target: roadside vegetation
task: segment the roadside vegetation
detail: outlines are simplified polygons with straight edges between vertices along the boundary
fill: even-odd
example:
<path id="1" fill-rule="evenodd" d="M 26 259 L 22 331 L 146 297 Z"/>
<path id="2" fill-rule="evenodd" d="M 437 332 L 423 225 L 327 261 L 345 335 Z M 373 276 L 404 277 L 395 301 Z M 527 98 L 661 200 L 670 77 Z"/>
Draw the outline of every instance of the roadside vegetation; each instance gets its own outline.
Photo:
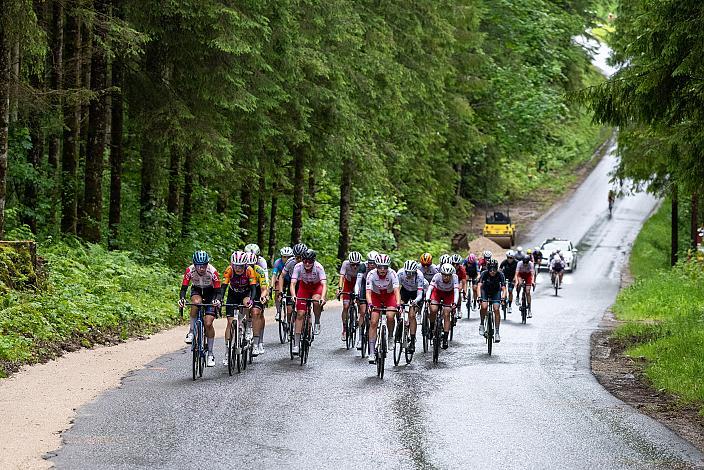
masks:
<path id="1" fill-rule="evenodd" d="M 626 348 L 625 354 L 635 359 L 641 358 L 646 361 L 645 374 L 655 388 L 671 393 L 684 403 L 695 403 L 701 405 L 700 412 L 704 416 L 704 311 L 704 261 L 701 254 L 689 260 L 684 255 L 682 260 L 671 268 L 669 256 L 670 220 L 668 203 L 663 205 L 644 226 L 634 245 L 630 260 L 630 268 L 635 280 L 633 284 L 621 292 L 613 309 L 617 319 L 625 322 L 614 331 L 614 338 Z"/>

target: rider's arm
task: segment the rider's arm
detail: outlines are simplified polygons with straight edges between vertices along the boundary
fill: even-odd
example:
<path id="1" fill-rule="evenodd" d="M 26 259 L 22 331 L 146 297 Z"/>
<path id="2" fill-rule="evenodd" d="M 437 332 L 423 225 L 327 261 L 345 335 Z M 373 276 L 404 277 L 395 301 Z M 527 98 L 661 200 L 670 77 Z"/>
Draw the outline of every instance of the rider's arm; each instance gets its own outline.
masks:
<path id="1" fill-rule="evenodd" d="M 295 281 L 292 277 L 290 284 L 290 293 L 291 297 L 295 297 L 297 278 Z"/>
<path id="2" fill-rule="evenodd" d="M 338 286 L 338 290 L 341 291 L 343 290 L 344 276 L 344 274 L 340 274 L 339 279 Z"/>
<path id="3" fill-rule="evenodd" d="M 421 273 L 418 272 L 416 275 L 417 285 L 417 295 L 415 301 L 415 303 L 420 303 L 422 300 L 424 289 L 424 279 Z"/>
<path id="4" fill-rule="evenodd" d="M 362 283 L 363 273 L 359 273 L 358 272 L 357 277 L 355 284 L 354 293 L 357 298 L 359 298 L 361 293 L 362 287 Z"/>
<path id="5" fill-rule="evenodd" d="M 428 300 L 429 303 L 432 293 L 433 289 L 433 285 L 431 282 L 428 287 L 428 288 L 427 292 L 426 297 Z"/>

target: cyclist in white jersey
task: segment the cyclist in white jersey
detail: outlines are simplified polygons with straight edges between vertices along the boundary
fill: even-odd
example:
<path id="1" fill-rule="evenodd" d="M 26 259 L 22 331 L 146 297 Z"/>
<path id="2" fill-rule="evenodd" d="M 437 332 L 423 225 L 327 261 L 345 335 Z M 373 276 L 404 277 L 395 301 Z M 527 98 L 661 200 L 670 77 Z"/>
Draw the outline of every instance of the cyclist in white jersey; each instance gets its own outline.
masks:
<path id="1" fill-rule="evenodd" d="M 358 251 L 353 251 L 348 254 L 348 259 L 343 262 L 339 273 L 338 296 L 342 298 L 343 303 L 342 314 L 342 333 L 341 337 L 342 341 L 346 341 L 349 305 L 352 296 L 348 293 L 354 293 L 358 273 L 360 269 L 361 259 L 361 255 Z"/>
<path id="2" fill-rule="evenodd" d="M 409 305 L 408 316 L 409 321 L 410 339 L 407 348 L 410 354 L 415 351 L 415 345 L 417 326 L 417 320 L 416 316 L 419 311 L 422 304 L 426 281 L 419 270 L 419 264 L 413 260 L 409 260 L 404 263 L 404 268 L 398 271 L 397 274 L 400 286 L 401 303 Z"/>
<path id="3" fill-rule="evenodd" d="M 449 332 L 451 324 L 450 315 L 453 309 L 458 305 L 459 299 L 459 282 L 453 266 L 447 262 L 440 267 L 440 271 L 433 278 L 427 291 L 427 297 L 430 303 L 429 310 L 429 316 L 431 329 L 434 325 L 441 301 L 443 305 L 443 311 L 442 313 L 444 318 L 442 348 L 447 350 Z"/>
<path id="4" fill-rule="evenodd" d="M 379 254 L 376 258 L 376 269 L 372 270 L 366 277 L 366 290 L 367 302 L 371 311 L 371 316 L 369 336 L 369 364 L 375 364 L 377 329 L 381 313 L 378 309 L 383 307 L 388 308 L 397 308 L 400 304 L 400 294 L 399 281 L 395 271 L 389 268 L 390 262 L 389 256 L 385 254 Z M 395 323 L 395 316 L 394 312 L 386 312 L 389 344 L 393 344 L 393 334 Z"/>

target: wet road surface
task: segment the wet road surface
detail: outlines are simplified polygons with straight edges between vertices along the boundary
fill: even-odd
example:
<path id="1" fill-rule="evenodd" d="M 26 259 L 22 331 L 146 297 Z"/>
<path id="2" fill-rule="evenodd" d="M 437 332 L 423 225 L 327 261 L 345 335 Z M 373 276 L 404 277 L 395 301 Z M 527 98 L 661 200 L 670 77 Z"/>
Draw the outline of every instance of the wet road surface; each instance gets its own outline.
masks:
<path id="1" fill-rule="evenodd" d="M 439 365 L 432 366 L 430 354 L 417 353 L 411 364 L 394 368 L 389 357 L 385 379 L 377 379 L 374 368 L 355 351 L 347 351 L 340 340 L 339 309 L 324 312 L 322 333 L 315 341 L 306 367 L 289 360 L 287 346 L 279 345 L 275 324 L 266 329 L 267 352 L 242 374 L 230 377 L 221 362 L 223 355 L 222 331 L 217 331 L 216 366 L 205 370 L 203 380 L 191 381 L 189 351 L 164 356 L 125 378 L 121 388 L 108 392 L 80 410 L 74 426 L 64 435 L 65 444 L 51 460 L 59 468 L 278 468 L 295 466 L 301 468 L 601 468 L 688 468 L 704 466 L 704 456 L 666 428 L 611 396 L 594 380 L 589 368 L 589 338 L 618 292 L 620 270 L 627 259 L 629 245 L 658 201 L 643 194 L 618 199 L 611 220 L 607 212 L 608 173 L 616 159 L 608 155 L 571 198 L 536 224 L 523 245 L 530 248 L 549 236 L 569 237 L 580 247 L 578 268 L 574 273 L 565 275 L 564 287 L 556 298 L 544 271 L 539 277 L 533 307 L 534 317 L 522 326 L 517 309 L 501 327 L 502 340 L 489 358 L 483 338 L 478 335 L 477 312 L 459 322 L 450 349 L 441 352 Z"/>

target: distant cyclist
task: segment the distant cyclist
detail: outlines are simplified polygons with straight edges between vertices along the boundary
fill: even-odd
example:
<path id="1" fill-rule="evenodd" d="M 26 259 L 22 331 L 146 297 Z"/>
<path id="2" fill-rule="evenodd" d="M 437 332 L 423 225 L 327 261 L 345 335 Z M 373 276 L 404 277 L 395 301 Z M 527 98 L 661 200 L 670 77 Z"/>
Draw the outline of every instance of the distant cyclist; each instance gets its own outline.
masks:
<path id="1" fill-rule="evenodd" d="M 560 287 L 561 289 L 565 266 L 565 261 L 558 252 L 552 259 L 550 263 L 550 267 L 549 267 L 551 275 L 552 282 L 554 285 L 554 277 L 559 276 Z"/>
<path id="2" fill-rule="evenodd" d="M 400 288 L 401 303 L 409 305 L 408 313 L 410 336 L 410 340 L 407 348 L 409 353 L 415 352 L 415 345 L 417 326 L 417 322 L 416 315 L 422 305 L 425 288 L 425 280 L 419 270 L 419 263 L 413 260 L 407 260 L 404 264 L 404 268 L 397 272 Z"/>
<path id="3" fill-rule="evenodd" d="M 527 305 L 527 317 L 532 318 L 531 307 L 531 296 L 533 281 L 534 265 L 531 257 L 526 255 L 522 260 L 517 263 L 515 278 L 515 283 L 517 287 L 516 293 L 517 297 L 517 301 L 519 301 L 520 293 L 521 281 L 525 281 L 525 293 Z"/>
<path id="4" fill-rule="evenodd" d="M 293 249 L 287 246 L 280 249 L 280 257 L 274 261 L 272 272 L 272 280 L 271 285 L 275 292 L 275 301 L 276 309 L 275 320 L 279 321 L 280 319 L 279 307 L 282 299 L 280 293 L 286 291 L 279 288 L 279 276 L 284 276 L 283 270 L 286 263 L 293 255 Z M 283 280 L 285 284 L 290 282 L 290 274 L 287 273 L 288 279 Z"/>
<path id="5" fill-rule="evenodd" d="M 398 308 L 401 302 L 399 285 L 399 281 L 396 272 L 389 268 L 390 262 L 390 257 L 385 254 L 378 254 L 375 261 L 376 269 L 372 270 L 366 277 L 366 299 L 368 304 L 371 309 L 371 315 L 369 335 L 369 363 L 373 365 L 376 361 L 376 350 L 377 328 L 381 317 L 381 313 L 378 309 L 382 307 L 387 308 Z M 388 344 L 393 344 L 393 334 L 395 323 L 395 312 L 386 312 L 386 318 L 388 333 Z"/>
<path id="6" fill-rule="evenodd" d="M 295 299 L 295 306 L 297 314 L 295 326 L 295 344 L 292 352 L 298 355 L 304 317 L 307 309 L 307 305 L 306 301 L 301 299 L 311 299 L 319 301 L 313 304 L 313 309 L 315 317 L 314 334 L 320 334 L 320 320 L 322 309 L 326 301 L 327 287 L 327 278 L 323 267 L 320 263 L 316 261 L 317 254 L 314 250 L 308 249 L 302 256 L 302 263 L 297 263 L 291 276 L 290 292 Z"/>
<path id="7" fill-rule="evenodd" d="M 427 298 L 429 302 L 429 317 L 431 328 L 434 328 L 436 314 L 442 314 L 444 319 L 443 326 L 442 349 L 448 349 L 448 339 L 451 322 L 450 316 L 452 309 L 459 305 L 459 281 L 454 269 L 451 264 L 447 263 L 441 266 L 439 271 L 433 278 L 427 291 Z M 443 305 L 443 311 L 438 313 L 441 302 Z"/>
<path id="8" fill-rule="evenodd" d="M 616 195 L 616 194 L 612 187 L 609 191 L 608 196 L 608 203 L 609 213 L 611 214 L 615 201 Z"/>
<path id="9" fill-rule="evenodd" d="M 535 272 L 534 273 L 535 278 L 534 279 L 534 284 L 538 283 L 537 282 L 537 278 L 540 267 L 543 257 L 543 255 L 539 247 L 535 247 L 532 254 L 533 258 Z"/>
<path id="10" fill-rule="evenodd" d="M 504 275 L 498 271 L 498 262 L 493 259 L 487 264 L 487 270 L 482 273 L 479 284 L 480 289 L 481 303 L 479 333 L 483 337 L 485 334 L 484 322 L 488 311 L 490 304 L 493 309 L 495 329 L 494 334 L 494 342 L 500 342 L 500 335 L 499 335 L 501 316 L 500 317 L 499 305 L 501 301 L 506 299 L 506 281 Z"/>
<path id="11" fill-rule="evenodd" d="M 348 316 L 350 301 L 352 296 L 348 293 L 354 293 L 357 277 L 362 259 L 361 254 L 355 250 L 349 253 L 347 260 L 343 262 L 339 272 L 338 295 L 342 293 L 340 296 L 343 302 L 342 315 L 342 341 L 346 341 Z"/>
<path id="12" fill-rule="evenodd" d="M 358 328 L 359 330 L 363 327 L 367 310 L 366 277 L 372 270 L 376 269 L 376 258 L 379 253 L 373 250 L 367 253 L 367 259 L 365 265 L 361 266 L 357 274 L 357 280 L 355 286 L 355 295 L 357 299 L 359 309 Z M 362 340 L 360 332 L 358 331 L 357 338 L 357 342 L 356 346 L 358 350 L 362 350 Z"/>
<path id="13" fill-rule="evenodd" d="M 471 281 L 471 288 L 473 292 L 473 297 L 476 302 L 479 297 L 479 292 L 477 288 L 478 283 L 479 279 L 479 275 L 480 271 L 476 255 L 474 253 L 470 253 L 465 261 L 465 269 L 467 274 L 468 282 Z M 473 303 L 472 308 L 473 310 L 475 308 Z"/>
<path id="14" fill-rule="evenodd" d="M 508 314 L 512 313 L 513 292 L 514 288 L 514 281 L 517 265 L 514 257 L 514 253 L 511 249 L 506 252 L 506 259 L 500 263 L 499 269 L 504 276 L 507 284 L 508 296 Z"/>
<path id="15" fill-rule="evenodd" d="M 253 253 L 256 257 L 256 263 L 262 269 L 265 274 L 267 285 L 269 282 L 268 269 L 268 265 L 265 259 L 260 254 L 260 248 L 257 244 L 253 243 L 245 246 L 244 252 L 249 253 Z"/>
<path id="16" fill-rule="evenodd" d="M 425 253 L 421 254 L 420 261 L 420 270 L 423 276 L 428 283 L 431 282 L 434 276 L 438 271 L 438 266 L 433 264 L 433 258 L 431 253 Z"/>
<path id="17" fill-rule="evenodd" d="M 215 366 L 215 360 L 213 352 L 215 333 L 213 322 L 217 315 L 217 310 L 221 303 L 221 283 L 219 274 L 210 261 L 209 255 L 205 251 L 199 250 L 192 255 L 192 264 L 186 270 L 182 281 L 179 298 L 179 307 L 183 308 L 186 303 L 185 297 L 190 284 L 190 292 L 191 304 L 213 304 L 206 307 L 204 320 L 207 351 L 207 367 Z M 197 316 L 197 305 L 193 305 L 190 310 L 191 323 L 189 332 L 186 337 L 186 343 L 192 343 L 193 330 Z"/>

